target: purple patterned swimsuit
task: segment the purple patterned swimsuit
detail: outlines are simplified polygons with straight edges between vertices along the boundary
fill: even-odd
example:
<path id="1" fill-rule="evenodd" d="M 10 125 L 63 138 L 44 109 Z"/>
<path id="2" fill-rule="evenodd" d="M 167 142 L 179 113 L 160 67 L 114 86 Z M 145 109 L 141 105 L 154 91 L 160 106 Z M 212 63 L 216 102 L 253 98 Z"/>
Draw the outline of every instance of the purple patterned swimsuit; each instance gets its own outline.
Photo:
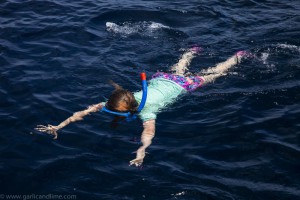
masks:
<path id="1" fill-rule="evenodd" d="M 186 77 L 179 75 L 169 73 L 161 72 L 157 72 L 151 77 L 154 78 L 161 78 L 173 81 L 174 82 L 184 88 L 185 90 L 190 91 L 194 91 L 204 83 L 204 79 L 202 77 L 198 76 L 190 76 Z"/>

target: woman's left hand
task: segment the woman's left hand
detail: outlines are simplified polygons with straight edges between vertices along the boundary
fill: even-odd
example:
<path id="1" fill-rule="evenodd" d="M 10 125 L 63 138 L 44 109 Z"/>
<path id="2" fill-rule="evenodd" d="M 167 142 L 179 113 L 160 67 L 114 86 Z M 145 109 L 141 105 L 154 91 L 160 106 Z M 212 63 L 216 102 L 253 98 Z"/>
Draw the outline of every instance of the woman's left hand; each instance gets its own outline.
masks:
<path id="1" fill-rule="evenodd" d="M 59 127 L 57 126 L 50 125 L 46 126 L 42 125 L 39 125 L 34 129 L 41 132 L 45 132 L 54 136 L 53 140 L 54 139 L 57 139 L 58 133 L 57 135 L 57 130 L 59 130 Z"/>

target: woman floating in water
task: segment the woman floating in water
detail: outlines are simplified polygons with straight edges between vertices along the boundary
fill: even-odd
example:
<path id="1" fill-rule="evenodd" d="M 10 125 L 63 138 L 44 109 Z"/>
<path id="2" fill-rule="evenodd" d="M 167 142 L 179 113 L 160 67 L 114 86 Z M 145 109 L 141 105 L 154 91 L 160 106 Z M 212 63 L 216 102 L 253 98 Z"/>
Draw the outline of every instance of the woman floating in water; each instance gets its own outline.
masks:
<path id="1" fill-rule="evenodd" d="M 142 146 L 136 151 L 136 158 L 130 161 L 130 165 L 140 166 L 142 163 L 145 156 L 145 150 L 150 145 L 155 134 L 155 122 L 157 113 L 166 106 L 174 102 L 180 94 L 184 94 L 190 91 L 193 91 L 205 84 L 213 82 L 217 78 L 224 75 L 231 67 L 239 63 L 242 58 L 249 55 L 246 51 L 240 51 L 228 59 L 224 62 L 220 63 L 213 67 L 203 70 L 199 73 L 192 75 L 188 72 L 188 67 L 191 62 L 192 58 L 202 50 L 200 47 L 193 47 L 183 54 L 178 63 L 171 68 L 172 73 L 158 72 L 153 75 L 149 83 L 147 98 L 145 106 L 138 115 L 143 122 L 143 130 L 141 137 Z M 115 90 L 112 93 L 107 102 L 103 102 L 90 106 L 85 110 L 76 112 L 70 117 L 56 126 L 50 125 L 46 126 L 40 125 L 37 126 L 36 130 L 54 135 L 55 140 L 57 137 L 57 131 L 61 129 L 72 122 L 82 120 L 84 116 L 88 115 L 91 113 L 101 111 L 103 109 L 116 112 L 129 112 L 133 114 L 137 112 L 138 107 L 142 100 L 142 91 L 134 93 L 131 92 L 114 83 Z"/>

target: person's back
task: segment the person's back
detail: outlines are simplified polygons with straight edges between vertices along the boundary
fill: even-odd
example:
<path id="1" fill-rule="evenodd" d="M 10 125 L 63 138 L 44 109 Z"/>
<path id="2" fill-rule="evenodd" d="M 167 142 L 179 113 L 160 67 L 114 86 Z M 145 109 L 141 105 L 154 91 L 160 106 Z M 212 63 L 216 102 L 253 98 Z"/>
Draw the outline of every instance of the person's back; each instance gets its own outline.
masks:
<path id="1" fill-rule="evenodd" d="M 156 119 L 156 116 L 157 112 L 158 112 L 169 104 L 173 103 L 179 95 L 186 93 L 186 92 L 183 88 L 172 81 L 166 79 L 160 78 L 154 78 L 149 81 L 147 100 L 145 106 L 141 112 L 139 113 L 139 117 L 143 120 L 141 121 L 146 121 L 152 119 Z M 135 99 L 139 102 L 141 101 L 142 97 L 142 91 L 141 91 L 134 93 Z"/>

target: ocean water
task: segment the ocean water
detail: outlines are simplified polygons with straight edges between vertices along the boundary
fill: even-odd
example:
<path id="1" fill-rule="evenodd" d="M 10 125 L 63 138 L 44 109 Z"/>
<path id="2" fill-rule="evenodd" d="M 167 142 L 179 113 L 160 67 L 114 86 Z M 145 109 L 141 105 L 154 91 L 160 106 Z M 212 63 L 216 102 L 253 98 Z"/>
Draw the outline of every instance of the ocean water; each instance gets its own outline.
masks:
<path id="1" fill-rule="evenodd" d="M 300 1 L 256 0 L 234 1 L 220 0 L 203 1 L 199 0 L 151 1 L 43 0 L 5 0 L 0 2 L 0 193 L 0 199 L 9 199 L 9 195 L 21 195 L 13 199 L 59 199 L 57 195 L 63 195 L 64 199 L 255 199 L 300 199 Z M 255 55 L 255 59 L 247 59 L 231 69 L 227 75 L 181 98 L 158 115 L 156 135 L 144 161 L 143 167 L 138 168 L 127 165 L 136 155 L 132 153 L 139 147 L 138 139 L 142 130 L 141 122 L 122 123 L 117 127 L 111 128 L 112 117 L 101 113 L 96 113 L 59 131 L 58 140 L 53 140 L 51 136 L 33 130 L 39 124 L 51 124 L 56 125 L 77 111 L 85 109 L 89 105 L 104 101 L 110 94 L 113 88 L 107 83 L 111 79 L 134 92 L 141 89 L 139 73 L 144 70 L 149 76 L 158 71 L 164 71 L 174 64 L 185 50 L 194 45 L 199 45 L 205 50 L 193 60 L 190 66 L 191 72 L 197 72 L 224 60 L 239 50 L 247 50 Z"/>

